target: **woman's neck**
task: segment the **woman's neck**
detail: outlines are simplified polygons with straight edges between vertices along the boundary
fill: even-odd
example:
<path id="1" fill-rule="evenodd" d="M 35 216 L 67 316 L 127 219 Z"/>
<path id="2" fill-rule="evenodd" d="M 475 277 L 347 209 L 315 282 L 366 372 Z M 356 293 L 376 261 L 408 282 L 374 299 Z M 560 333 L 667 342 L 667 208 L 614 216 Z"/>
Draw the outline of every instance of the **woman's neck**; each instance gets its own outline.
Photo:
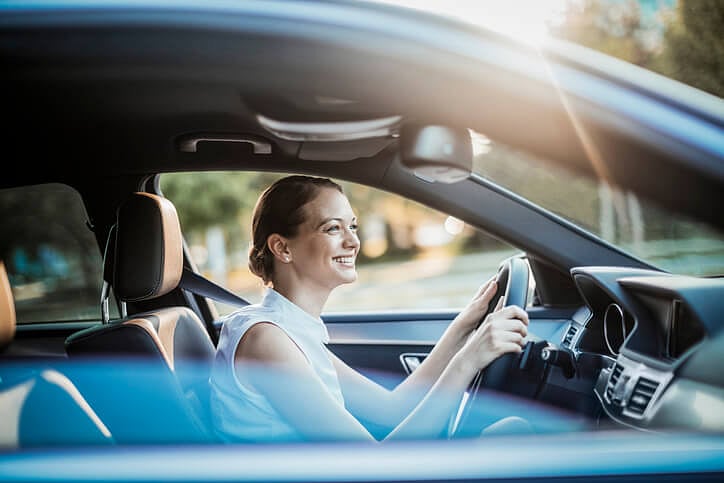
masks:
<path id="1" fill-rule="evenodd" d="M 274 281 L 273 286 L 274 290 L 278 292 L 310 315 L 315 318 L 320 318 L 324 306 L 330 294 L 330 290 L 311 290 L 307 287 L 302 287 L 298 284 L 286 284 Z"/>

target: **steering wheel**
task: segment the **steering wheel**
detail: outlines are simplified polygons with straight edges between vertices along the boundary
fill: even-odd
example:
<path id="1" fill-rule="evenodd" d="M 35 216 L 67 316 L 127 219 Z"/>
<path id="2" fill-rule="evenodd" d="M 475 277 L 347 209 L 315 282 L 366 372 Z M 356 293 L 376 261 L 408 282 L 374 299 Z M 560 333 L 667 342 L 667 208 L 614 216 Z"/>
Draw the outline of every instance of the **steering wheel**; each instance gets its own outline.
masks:
<path id="1" fill-rule="evenodd" d="M 463 397 L 457 410 L 451 419 L 448 428 L 448 437 L 453 438 L 468 432 L 471 425 L 471 409 L 479 398 L 479 394 L 482 388 L 505 390 L 511 380 L 510 374 L 514 367 L 517 367 L 520 354 L 508 353 L 501 356 L 476 374 L 467 391 L 467 397 Z M 503 307 L 515 305 L 525 309 L 527 300 L 529 281 L 529 269 L 524 259 L 517 257 L 512 257 L 503 261 L 499 267 L 496 279 L 498 286 L 498 290 L 490 302 L 486 311 L 479 324 L 481 324 L 497 305 L 500 298 L 503 298 Z M 476 428 L 478 433 L 483 428 Z"/>

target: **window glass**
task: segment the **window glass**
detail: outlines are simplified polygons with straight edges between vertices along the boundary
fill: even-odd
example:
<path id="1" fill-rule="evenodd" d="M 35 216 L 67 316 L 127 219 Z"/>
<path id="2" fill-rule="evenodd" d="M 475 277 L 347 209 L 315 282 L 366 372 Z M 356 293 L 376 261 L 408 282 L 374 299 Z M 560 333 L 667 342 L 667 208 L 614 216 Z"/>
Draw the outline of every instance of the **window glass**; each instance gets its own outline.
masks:
<path id="1" fill-rule="evenodd" d="M 631 192 L 624 192 L 603 182 L 580 175 L 527 153 L 514 149 L 473 132 L 474 159 L 473 168 L 474 172 L 564 218 L 650 264 L 672 273 L 691 275 L 724 275 L 724 234 L 706 225 L 689 220 L 669 210 L 665 210 Z"/>
<path id="2" fill-rule="evenodd" d="M 447 215 L 398 196 L 361 185 L 336 180 L 342 186 L 358 218 L 361 249 L 357 262 L 358 279 L 355 283 L 341 286 L 334 290 L 325 308 L 327 312 L 461 308 L 467 303 L 481 283 L 494 274 L 501 260 L 519 251 Z M 260 300 L 263 289 L 261 282 L 247 267 L 247 257 L 251 235 L 250 221 L 254 203 L 264 189 L 284 174 L 230 172 L 226 173 L 187 173 L 165 174 L 161 177 L 161 191 L 177 208 L 191 255 L 202 273 L 253 303 Z M 220 315 L 234 308 L 218 305 Z"/>
<path id="3" fill-rule="evenodd" d="M 67 185 L 57 184 L 47 184 L 0 190 L 0 206 L 2 225 L 0 237 L 0 256 L 4 260 L 14 296 L 18 324 L 49 322 L 97 320 L 100 318 L 99 300 L 102 277 L 102 257 L 94 235 L 86 224 L 87 217 L 79 194 Z"/>

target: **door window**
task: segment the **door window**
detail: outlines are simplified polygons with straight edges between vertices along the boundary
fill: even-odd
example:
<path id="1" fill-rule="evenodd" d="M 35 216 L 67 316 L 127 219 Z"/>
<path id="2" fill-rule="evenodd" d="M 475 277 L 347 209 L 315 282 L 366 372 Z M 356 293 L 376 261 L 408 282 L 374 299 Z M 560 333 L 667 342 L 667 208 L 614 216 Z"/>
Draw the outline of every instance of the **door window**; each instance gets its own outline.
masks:
<path id="1" fill-rule="evenodd" d="M 358 218 L 361 247 L 357 262 L 358 280 L 354 283 L 341 286 L 333 291 L 325 307 L 326 312 L 437 309 L 458 309 L 465 306 L 481 283 L 496 273 L 501 260 L 520 251 L 454 218 L 402 197 L 361 185 L 335 180 L 342 186 Z M 161 178 L 162 193 L 175 204 L 192 257 L 202 273 L 253 303 L 259 301 L 263 292 L 261 281 L 248 270 L 247 257 L 251 237 L 250 224 L 252 211 L 257 198 L 266 187 L 284 174 L 228 172 L 164 174 Z M 235 307 L 218 305 L 218 312 L 223 315 Z"/>

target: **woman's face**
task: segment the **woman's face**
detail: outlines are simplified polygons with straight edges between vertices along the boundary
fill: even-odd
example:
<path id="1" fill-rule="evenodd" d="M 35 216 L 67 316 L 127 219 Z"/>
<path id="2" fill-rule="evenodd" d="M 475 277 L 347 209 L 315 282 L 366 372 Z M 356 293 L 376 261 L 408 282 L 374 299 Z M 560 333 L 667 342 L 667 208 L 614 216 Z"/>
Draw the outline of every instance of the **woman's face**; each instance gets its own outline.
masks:
<path id="1" fill-rule="evenodd" d="M 357 221 L 347 198 L 334 188 L 322 188 L 316 197 L 304 206 L 305 220 L 299 227 L 298 234 L 287 241 L 291 256 L 290 263 L 300 280 L 317 287 L 330 290 L 342 284 L 354 282 L 357 277 L 355 263 L 360 244 L 357 234 Z"/>

